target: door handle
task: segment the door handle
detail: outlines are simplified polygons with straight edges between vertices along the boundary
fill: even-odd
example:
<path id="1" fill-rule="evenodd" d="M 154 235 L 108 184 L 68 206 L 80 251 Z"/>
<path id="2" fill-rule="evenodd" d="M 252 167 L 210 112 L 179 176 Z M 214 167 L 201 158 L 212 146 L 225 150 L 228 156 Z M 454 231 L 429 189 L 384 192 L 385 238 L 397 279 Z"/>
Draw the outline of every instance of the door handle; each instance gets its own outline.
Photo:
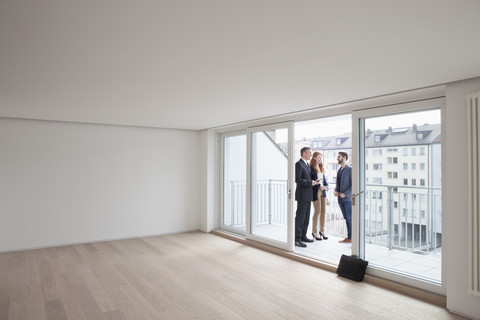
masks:
<path id="1" fill-rule="evenodd" d="M 288 192 L 288 199 L 291 199 L 291 191 L 289 188 L 287 194 Z"/>
<path id="2" fill-rule="evenodd" d="M 351 197 L 352 201 L 352 205 L 355 205 L 355 197 L 359 196 L 365 192 L 363 191 L 360 192 L 355 194 L 354 193 Z"/>

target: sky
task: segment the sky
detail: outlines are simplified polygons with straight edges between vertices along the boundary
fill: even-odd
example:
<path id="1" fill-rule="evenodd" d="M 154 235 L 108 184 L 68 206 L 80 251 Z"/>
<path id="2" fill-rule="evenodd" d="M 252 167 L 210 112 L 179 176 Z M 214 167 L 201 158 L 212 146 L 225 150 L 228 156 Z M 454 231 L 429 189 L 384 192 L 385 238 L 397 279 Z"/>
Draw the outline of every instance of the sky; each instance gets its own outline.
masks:
<path id="1" fill-rule="evenodd" d="M 298 140 L 305 138 L 323 137 L 338 135 L 351 132 L 351 115 L 338 116 L 295 123 L 295 139 Z M 413 124 L 422 125 L 426 123 L 431 124 L 437 124 L 441 123 L 440 109 L 438 109 L 419 112 L 403 113 L 387 116 L 374 117 L 366 119 L 366 129 L 376 130 L 381 129 L 387 129 L 390 125 L 392 128 L 411 127 Z M 287 137 L 286 130 L 282 130 L 277 133 L 277 142 L 287 142 Z"/>
<path id="2" fill-rule="evenodd" d="M 420 112 L 397 114 L 390 116 L 384 116 L 373 118 L 368 118 L 366 121 L 366 129 L 376 130 L 381 129 L 386 129 L 390 126 L 393 128 L 409 127 L 415 124 L 419 125 L 428 124 L 441 124 L 440 109 L 436 109 L 432 110 Z"/>

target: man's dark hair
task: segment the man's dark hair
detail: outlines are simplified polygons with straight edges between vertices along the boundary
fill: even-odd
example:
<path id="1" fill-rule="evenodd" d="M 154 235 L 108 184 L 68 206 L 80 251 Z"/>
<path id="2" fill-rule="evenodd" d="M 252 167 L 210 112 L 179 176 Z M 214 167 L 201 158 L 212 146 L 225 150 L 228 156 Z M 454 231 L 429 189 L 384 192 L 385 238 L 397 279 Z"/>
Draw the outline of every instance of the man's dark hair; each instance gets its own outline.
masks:
<path id="1" fill-rule="evenodd" d="M 300 152 L 302 157 L 304 153 L 308 151 L 306 150 L 312 149 L 309 147 L 303 147 Z"/>
<path id="2" fill-rule="evenodd" d="M 348 153 L 344 152 L 339 152 L 337 153 L 343 157 L 346 157 L 346 160 L 348 160 Z"/>

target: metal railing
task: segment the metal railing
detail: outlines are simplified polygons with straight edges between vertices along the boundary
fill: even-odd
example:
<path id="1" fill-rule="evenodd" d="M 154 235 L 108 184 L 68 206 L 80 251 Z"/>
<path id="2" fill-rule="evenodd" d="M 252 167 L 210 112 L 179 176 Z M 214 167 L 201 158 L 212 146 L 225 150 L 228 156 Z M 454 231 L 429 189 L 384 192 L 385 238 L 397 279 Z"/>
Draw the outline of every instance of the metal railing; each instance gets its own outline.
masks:
<path id="1" fill-rule="evenodd" d="M 442 242 L 441 223 L 441 189 L 429 187 L 415 187 L 384 185 L 366 185 L 365 195 L 363 199 L 364 209 L 364 227 L 365 243 L 383 246 L 393 249 L 397 249 L 418 252 L 436 253 L 441 247 Z M 252 205 L 255 210 L 255 223 L 287 225 L 287 180 L 261 180 L 252 189 L 256 196 L 252 198 Z M 233 227 L 241 227 L 246 225 L 246 181 L 230 181 L 228 189 L 230 203 L 226 203 L 224 215 L 224 224 Z M 326 209 L 325 233 L 341 237 L 346 237 L 346 226 L 334 192 L 334 186 L 328 190 L 327 198 L 330 203 Z M 331 186 L 336 184 L 329 182 Z"/>
<path id="2" fill-rule="evenodd" d="M 287 180 L 259 180 L 253 189 L 257 196 L 252 200 L 255 210 L 256 224 L 287 224 Z M 226 223 L 234 227 L 241 227 L 246 225 L 246 181 L 230 181 L 229 185 L 230 195 L 230 216 L 223 218 L 231 223 Z"/>
<path id="3" fill-rule="evenodd" d="M 427 187 L 417 187 L 382 185 L 366 185 L 364 202 L 365 206 L 365 215 L 364 226 L 366 243 L 385 246 L 391 249 L 400 249 L 409 251 L 434 253 L 439 252 L 442 244 L 441 217 L 442 210 L 441 203 L 441 188 Z"/>

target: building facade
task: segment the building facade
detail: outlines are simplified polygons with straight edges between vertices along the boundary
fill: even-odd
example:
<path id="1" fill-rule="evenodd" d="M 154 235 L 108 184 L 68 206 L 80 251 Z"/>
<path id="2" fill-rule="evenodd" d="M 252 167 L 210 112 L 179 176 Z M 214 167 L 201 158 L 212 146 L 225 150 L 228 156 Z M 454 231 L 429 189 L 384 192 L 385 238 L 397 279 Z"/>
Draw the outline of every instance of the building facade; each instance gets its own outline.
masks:
<path id="1" fill-rule="evenodd" d="M 370 243 L 416 251 L 434 251 L 441 246 L 441 155 L 440 124 L 426 124 L 400 128 L 391 128 L 380 130 L 366 130 L 365 135 L 365 156 L 363 162 L 365 171 L 364 188 L 365 193 L 364 202 L 364 220 L 365 240 Z M 320 151 L 323 155 L 328 181 L 333 185 L 336 179 L 336 171 L 338 170 L 337 155 L 340 150 L 349 153 L 349 163 L 352 163 L 351 150 L 351 135 L 347 133 L 339 136 L 313 138 L 310 142 L 313 151 Z M 331 199 L 333 194 L 331 187 Z"/>

